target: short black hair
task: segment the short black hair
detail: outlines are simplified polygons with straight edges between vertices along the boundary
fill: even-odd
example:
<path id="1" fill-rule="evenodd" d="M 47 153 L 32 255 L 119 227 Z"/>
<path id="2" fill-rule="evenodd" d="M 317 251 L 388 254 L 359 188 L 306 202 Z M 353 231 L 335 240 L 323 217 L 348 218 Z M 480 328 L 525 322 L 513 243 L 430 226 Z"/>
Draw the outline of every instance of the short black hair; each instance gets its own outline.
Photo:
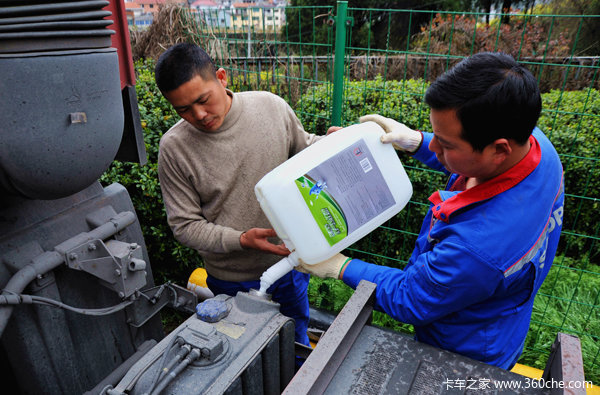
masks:
<path id="1" fill-rule="evenodd" d="M 177 88 L 190 80 L 195 76 L 199 75 L 206 80 L 216 79 L 216 67 L 211 57 L 200 47 L 196 45 L 187 43 L 179 43 L 167 49 L 159 58 L 155 67 L 155 80 L 161 92 L 169 92 Z"/>
<path id="2" fill-rule="evenodd" d="M 464 59 L 433 82 L 425 93 L 425 101 L 432 109 L 439 110 L 455 109 L 463 129 L 462 138 L 469 142 L 475 150 L 480 151 L 498 138 L 514 139 L 518 144 L 525 144 L 535 127 L 541 112 L 541 96 L 537 82 L 531 72 L 509 55 L 497 52 L 481 52 Z"/>

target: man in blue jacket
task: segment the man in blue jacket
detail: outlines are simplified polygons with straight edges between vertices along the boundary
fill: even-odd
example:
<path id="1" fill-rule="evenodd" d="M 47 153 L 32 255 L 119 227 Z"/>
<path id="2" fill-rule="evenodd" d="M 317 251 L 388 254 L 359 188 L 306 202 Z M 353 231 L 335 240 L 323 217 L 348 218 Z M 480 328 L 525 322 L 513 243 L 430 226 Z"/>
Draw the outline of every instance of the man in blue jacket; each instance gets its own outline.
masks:
<path id="1" fill-rule="evenodd" d="M 375 121 L 387 132 L 381 142 L 394 144 L 396 149 L 408 152 L 427 165 L 450 174 L 447 187 L 430 196 L 430 207 L 425 217 L 413 252 L 404 270 L 371 264 L 339 254 L 317 265 L 301 265 L 299 269 L 318 276 L 339 278 L 353 288 L 363 279 L 376 283 L 376 307 L 398 320 L 414 325 L 417 340 L 507 369 L 515 364 L 522 352 L 531 317 L 534 298 L 549 270 L 557 248 L 562 224 L 564 195 L 562 166 L 556 151 L 546 136 L 536 126 L 541 110 L 541 97 L 536 80 L 530 72 L 508 55 L 497 53 L 479 53 L 465 59 L 437 79 L 426 91 L 425 100 L 431 109 L 430 119 L 433 133 L 421 133 L 393 120 L 376 115 L 362 116 L 361 121 Z"/>

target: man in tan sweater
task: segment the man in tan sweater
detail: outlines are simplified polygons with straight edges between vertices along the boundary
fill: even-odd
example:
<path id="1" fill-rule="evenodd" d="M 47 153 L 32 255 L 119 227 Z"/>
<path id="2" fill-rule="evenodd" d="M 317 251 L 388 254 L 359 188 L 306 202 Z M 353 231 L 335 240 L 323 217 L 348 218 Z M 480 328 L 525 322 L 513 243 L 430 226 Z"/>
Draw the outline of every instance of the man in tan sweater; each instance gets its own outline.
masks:
<path id="1" fill-rule="evenodd" d="M 162 54 L 156 65 L 155 74 L 158 87 L 177 112 L 183 118 L 162 137 L 159 150 L 158 173 L 169 224 L 176 239 L 183 244 L 198 251 L 202 257 L 208 274 L 207 283 L 213 293 L 234 295 L 239 291 L 247 291 L 251 288 L 259 289 L 259 278 L 265 270 L 290 252 L 283 245 L 270 242 L 276 235 L 260 208 L 254 193 L 254 186 L 265 174 L 318 139 L 315 135 L 305 132 L 294 112 L 282 98 L 267 92 L 252 92 L 234 93 L 227 89 L 227 72 L 222 68 L 216 68 L 211 58 L 200 47 L 189 44 L 177 44 Z M 308 304 L 307 295 L 308 275 L 294 270 L 275 283 L 268 291 L 281 306 L 281 312 L 296 320 L 296 341 L 307 344 Z"/>

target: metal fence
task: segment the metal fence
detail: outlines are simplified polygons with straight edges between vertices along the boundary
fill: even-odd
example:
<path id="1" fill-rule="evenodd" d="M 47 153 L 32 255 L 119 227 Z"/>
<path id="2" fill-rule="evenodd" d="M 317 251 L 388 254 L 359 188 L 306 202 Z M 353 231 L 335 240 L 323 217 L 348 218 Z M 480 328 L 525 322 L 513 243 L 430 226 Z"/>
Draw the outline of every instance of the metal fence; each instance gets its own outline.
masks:
<path id="1" fill-rule="evenodd" d="M 422 99 L 428 84 L 463 57 L 485 50 L 507 52 L 527 66 L 537 78 L 543 93 L 543 110 L 539 125 L 555 144 L 564 166 L 566 191 L 565 212 L 561 243 L 551 271 L 536 299 L 532 321 L 521 363 L 540 368 L 544 366 L 553 341 L 558 331 L 576 335 L 581 339 L 587 378 L 600 384 L 600 255 L 598 210 L 600 194 L 600 170 L 598 166 L 600 146 L 600 103 L 599 84 L 600 58 L 588 52 L 597 40 L 589 31 L 589 25 L 598 26 L 600 16 L 560 15 L 497 15 L 488 21 L 486 14 L 427 11 L 348 8 L 346 2 L 338 2 L 337 6 L 309 7 L 287 7 L 285 25 L 271 27 L 266 17 L 243 26 L 232 24 L 221 26 L 213 22 L 219 18 L 205 18 L 193 13 L 188 14 L 190 39 L 202 44 L 222 67 L 228 69 L 232 90 L 269 90 L 282 96 L 292 105 L 308 131 L 322 134 L 330 124 L 343 126 L 357 122 L 358 116 L 374 112 L 393 117 L 417 129 L 430 130 L 428 110 Z M 444 185 L 444 176 L 402 157 L 416 190 L 411 202 L 399 215 L 352 247 L 347 254 L 386 265 L 402 267 L 410 256 L 430 194 Z M 510 18 L 509 24 L 499 23 L 502 18 Z"/>

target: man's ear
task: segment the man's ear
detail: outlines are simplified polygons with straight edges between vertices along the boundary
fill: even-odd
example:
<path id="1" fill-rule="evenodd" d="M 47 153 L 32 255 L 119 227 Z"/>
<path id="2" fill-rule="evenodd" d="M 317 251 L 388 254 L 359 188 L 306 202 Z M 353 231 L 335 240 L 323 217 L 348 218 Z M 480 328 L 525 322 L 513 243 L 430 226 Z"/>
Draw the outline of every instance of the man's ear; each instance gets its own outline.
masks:
<path id="1" fill-rule="evenodd" d="M 499 165 L 505 161 L 511 154 L 513 150 L 512 146 L 508 140 L 504 138 L 496 139 L 493 143 L 493 149 L 494 161 Z"/>
<path id="2" fill-rule="evenodd" d="M 218 81 L 220 82 L 222 86 L 226 88 L 227 86 L 227 73 L 225 69 L 221 68 L 219 68 L 216 72 L 216 76 Z"/>

